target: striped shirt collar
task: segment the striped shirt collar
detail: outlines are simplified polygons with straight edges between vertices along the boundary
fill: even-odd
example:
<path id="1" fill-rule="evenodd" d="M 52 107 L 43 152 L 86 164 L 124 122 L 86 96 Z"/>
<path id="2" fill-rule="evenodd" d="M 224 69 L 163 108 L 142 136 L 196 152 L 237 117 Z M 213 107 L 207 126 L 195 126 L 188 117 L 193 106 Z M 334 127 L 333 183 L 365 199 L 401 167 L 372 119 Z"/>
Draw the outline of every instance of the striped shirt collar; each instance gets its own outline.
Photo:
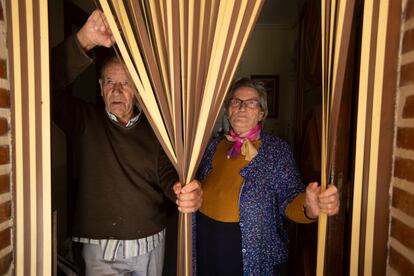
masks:
<path id="1" fill-rule="evenodd" d="M 106 113 L 110 120 L 116 123 L 125 127 L 126 128 L 130 128 L 135 125 L 138 121 L 140 117 L 141 113 L 141 109 L 140 109 L 139 105 L 135 105 L 135 108 L 134 108 L 136 115 L 129 120 L 126 125 L 121 124 L 116 116 L 110 112 L 105 108 Z"/>

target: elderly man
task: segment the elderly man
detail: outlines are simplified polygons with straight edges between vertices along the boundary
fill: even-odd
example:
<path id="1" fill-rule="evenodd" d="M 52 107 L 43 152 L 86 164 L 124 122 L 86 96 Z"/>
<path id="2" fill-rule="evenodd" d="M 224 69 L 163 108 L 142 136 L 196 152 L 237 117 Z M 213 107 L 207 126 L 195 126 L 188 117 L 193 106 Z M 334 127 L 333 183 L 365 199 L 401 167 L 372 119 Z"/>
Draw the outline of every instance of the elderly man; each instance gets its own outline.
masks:
<path id="1" fill-rule="evenodd" d="M 109 58 L 102 67 L 100 81 L 101 94 L 105 107 L 95 106 L 81 101 L 64 92 L 66 85 L 73 81 L 92 61 L 87 52 L 97 46 L 109 47 L 114 43 L 110 30 L 105 27 L 103 14 L 97 10 L 92 13 L 88 20 L 78 33 L 54 49 L 52 53 L 53 108 L 53 118 L 57 125 L 65 132 L 73 147 L 74 169 L 78 184 L 77 200 L 73 228 L 73 240 L 82 243 L 87 275 L 113 275 L 129 273 L 136 275 L 161 275 L 164 253 L 164 240 L 167 217 L 165 197 L 175 202 L 181 212 L 194 212 L 201 206 L 202 192 L 199 182 L 193 181 L 183 187 L 177 180 L 177 175 L 135 99 L 135 89 L 123 64 L 116 58 Z"/>

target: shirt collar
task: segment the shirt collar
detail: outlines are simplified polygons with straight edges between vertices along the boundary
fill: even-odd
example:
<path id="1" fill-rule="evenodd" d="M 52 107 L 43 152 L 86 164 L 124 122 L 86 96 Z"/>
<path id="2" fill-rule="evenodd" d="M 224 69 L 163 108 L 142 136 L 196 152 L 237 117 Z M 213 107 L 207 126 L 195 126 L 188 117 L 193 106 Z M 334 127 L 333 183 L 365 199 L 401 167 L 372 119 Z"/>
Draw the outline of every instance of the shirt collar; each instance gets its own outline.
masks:
<path id="1" fill-rule="evenodd" d="M 139 105 L 135 105 L 135 108 L 134 108 L 136 115 L 129 120 L 126 125 L 121 124 L 116 116 L 110 112 L 106 109 L 105 108 L 106 113 L 110 120 L 116 123 L 125 127 L 126 128 L 130 128 L 135 125 L 138 121 L 140 117 L 141 113 L 141 109 L 140 109 Z"/>

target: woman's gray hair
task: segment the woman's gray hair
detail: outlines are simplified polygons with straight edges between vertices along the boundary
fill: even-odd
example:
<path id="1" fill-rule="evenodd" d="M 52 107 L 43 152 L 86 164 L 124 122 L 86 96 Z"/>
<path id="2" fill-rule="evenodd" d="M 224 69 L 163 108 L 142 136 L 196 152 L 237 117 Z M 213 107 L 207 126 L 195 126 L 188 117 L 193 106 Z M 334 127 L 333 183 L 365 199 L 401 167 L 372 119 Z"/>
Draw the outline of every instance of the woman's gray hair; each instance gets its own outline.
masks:
<path id="1" fill-rule="evenodd" d="M 259 105 L 262 112 L 264 112 L 263 118 L 262 119 L 262 123 L 268 114 L 267 97 L 267 93 L 263 83 L 259 81 L 252 80 L 248 78 L 242 78 L 233 83 L 228 93 L 224 102 L 225 114 L 227 117 L 228 115 L 228 109 L 230 100 L 233 98 L 235 93 L 238 88 L 245 87 L 252 88 L 256 90 L 259 96 Z"/>

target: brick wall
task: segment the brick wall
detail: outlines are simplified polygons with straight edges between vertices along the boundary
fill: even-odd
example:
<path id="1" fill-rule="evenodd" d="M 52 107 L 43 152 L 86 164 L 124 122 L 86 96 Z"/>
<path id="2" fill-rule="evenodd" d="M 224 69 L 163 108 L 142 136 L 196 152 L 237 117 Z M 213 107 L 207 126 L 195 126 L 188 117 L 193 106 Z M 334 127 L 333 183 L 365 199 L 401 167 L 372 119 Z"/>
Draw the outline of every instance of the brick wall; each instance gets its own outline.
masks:
<path id="1" fill-rule="evenodd" d="M 7 31 L 7 24 L 5 0 L 0 0 L 0 275 L 11 274 L 13 258 L 12 243 L 12 194 L 11 196 L 10 158 L 10 93 L 9 89 L 10 85 L 8 78 L 8 51 L 6 43 Z"/>
<path id="2" fill-rule="evenodd" d="M 394 166 L 391 190 L 391 209 L 388 270 L 388 275 L 414 275 L 414 0 L 404 1 L 403 14 L 402 36 L 399 71 L 399 86 L 397 91 L 396 126 L 396 133 L 394 149 Z"/>

